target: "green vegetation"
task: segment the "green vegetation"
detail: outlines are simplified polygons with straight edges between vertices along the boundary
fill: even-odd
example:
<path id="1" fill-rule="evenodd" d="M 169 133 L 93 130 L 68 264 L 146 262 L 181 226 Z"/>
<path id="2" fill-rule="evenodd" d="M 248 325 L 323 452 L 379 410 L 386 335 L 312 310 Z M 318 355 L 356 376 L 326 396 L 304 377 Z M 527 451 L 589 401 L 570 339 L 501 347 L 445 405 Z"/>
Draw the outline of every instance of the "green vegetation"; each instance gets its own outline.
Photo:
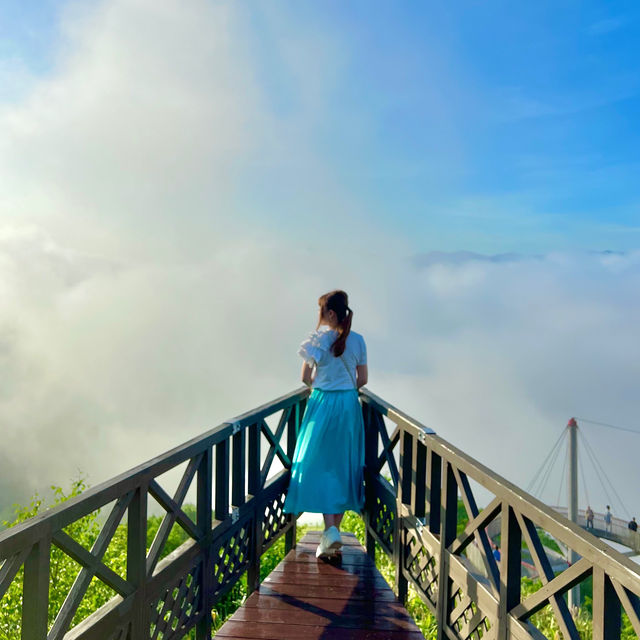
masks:
<path id="1" fill-rule="evenodd" d="M 435 637 L 436 629 L 436 620 L 429 610 L 427 605 L 423 603 L 415 589 L 409 584 L 406 606 L 408 612 L 413 617 L 425 638 Z M 342 530 L 354 533 L 364 547 L 366 536 L 364 521 L 355 512 L 346 512 L 341 525 Z M 376 544 L 375 564 L 390 586 L 395 585 L 395 567 L 392 561 L 380 547 Z"/>
<path id="2" fill-rule="evenodd" d="M 51 626 L 80 569 L 80 565 L 53 545 L 51 552 L 51 572 L 48 619 Z M 21 623 L 21 603 L 23 571 L 21 568 L 2 600 L 2 614 L 0 618 L 0 640 L 13 640 L 18 636 Z M 247 598 L 246 573 L 221 600 L 212 612 L 213 627 L 217 630 Z M 106 585 L 94 577 L 73 620 L 72 627 L 110 600 L 116 594 Z M 104 563 L 124 578 L 126 571 L 127 524 L 120 524 L 104 556 Z M 406 607 L 427 639 L 435 636 L 436 620 L 413 587 L 409 586 Z M 87 549 L 91 548 L 100 531 L 99 510 L 65 527 L 65 532 Z M 583 584 L 582 605 L 575 618 L 582 640 L 592 640 L 591 622 L 592 608 L 590 579 Z M 27 506 L 14 505 L 14 520 L 2 523 L 7 527 L 12 527 L 39 513 L 45 506 L 42 498 L 36 494 Z M 560 638 L 560 633 L 549 605 L 532 618 L 532 622 L 547 638 Z M 261 578 L 265 578 L 284 556 L 284 537 L 281 537 L 261 558 Z M 354 533 L 361 543 L 365 544 L 365 529 L 363 520 L 354 512 L 346 512 L 341 529 Z M 82 493 L 88 487 L 81 478 L 73 482 L 67 494 L 59 487 L 53 487 L 53 500 L 50 506 L 54 506 Z M 375 559 L 377 567 L 390 585 L 395 584 L 395 569 L 389 557 L 377 546 Z M 161 557 L 165 557 L 187 540 L 187 534 L 175 524 L 169 536 Z M 162 521 L 162 516 L 149 516 L 148 520 L 147 543 L 148 549 Z M 522 595 L 524 599 L 542 587 L 540 581 L 522 578 Z M 623 613 L 622 640 L 630 640 L 636 636 L 627 616 Z M 466 526 L 466 512 L 460 503 L 458 509 L 458 533 Z M 183 509 L 188 516 L 195 519 L 195 506 L 186 504 Z M 299 525 L 296 530 L 298 541 L 306 532 L 309 526 Z M 186 637 L 193 640 L 196 634 L 193 629 Z"/>
<path id="3" fill-rule="evenodd" d="M 52 546 L 50 560 L 51 577 L 50 581 L 48 619 L 50 628 L 81 567 L 56 546 Z M 14 640 L 19 636 L 21 625 L 22 590 L 24 570 L 21 568 L 2 599 L 0 621 L 0 640 Z M 14 505 L 14 520 L 2 522 L 5 527 L 13 527 L 38 514 L 47 507 L 55 506 L 82 493 L 87 487 L 85 480 L 81 478 L 72 482 L 71 489 L 67 493 L 60 487 L 53 486 L 53 501 L 46 506 L 43 498 L 36 493 L 27 506 Z M 114 591 L 94 576 L 72 622 L 73 627 L 116 595 Z M 212 612 L 213 629 L 219 628 L 224 622 L 247 598 L 246 573 L 221 600 Z M 122 577 L 126 578 L 127 524 L 120 524 L 103 558 L 104 563 Z M 73 523 L 63 530 L 86 549 L 91 549 L 100 531 L 99 510 Z M 284 537 L 281 537 L 261 558 L 261 578 L 265 577 L 284 556 Z M 160 558 L 165 557 L 187 540 L 188 536 L 180 526 L 174 524 Z M 162 521 L 162 516 L 148 516 L 147 549 L 151 546 L 154 537 Z M 195 505 L 186 504 L 182 508 L 188 516 L 195 520 Z M 308 527 L 298 526 L 298 536 L 303 536 Z M 191 640 L 195 638 L 194 630 L 186 636 Z"/>

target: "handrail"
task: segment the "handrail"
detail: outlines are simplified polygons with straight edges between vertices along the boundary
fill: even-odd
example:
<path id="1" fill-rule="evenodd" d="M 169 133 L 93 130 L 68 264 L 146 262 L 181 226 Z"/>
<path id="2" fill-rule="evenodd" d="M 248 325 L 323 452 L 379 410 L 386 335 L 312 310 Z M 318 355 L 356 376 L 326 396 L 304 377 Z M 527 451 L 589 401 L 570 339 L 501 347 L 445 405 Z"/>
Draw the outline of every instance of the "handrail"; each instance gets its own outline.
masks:
<path id="1" fill-rule="evenodd" d="M 396 562 L 396 589 L 399 597 L 404 599 L 409 581 L 437 617 L 438 638 L 468 638 L 481 636 L 491 638 L 541 638 L 541 634 L 534 624 L 535 614 L 547 605 L 551 606 L 555 620 L 565 638 L 578 638 L 577 626 L 562 595 L 589 576 L 593 578 L 593 638 L 620 638 L 621 610 L 627 614 L 636 633 L 640 636 L 640 566 L 452 445 L 430 430 L 368 391 L 361 390 L 366 433 L 366 477 L 368 481 L 365 510 L 368 549 L 372 554 L 376 541 Z M 546 531 L 581 556 L 580 560 L 556 577 L 538 535 L 538 528 Z M 523 600 L 521 592 L 522 541 L 527 545 L 544 587 Z M 498 518 L 501 526 L 501 560 L 497 563 L 485 527 Z M 472 542 L 476 544 L 485 566 L 485 576 L 480 576 L 465 556 L 465 550 Z M 478 508 L 470 481 L 474 481 L 496 496 L 483 511 Z M 457 534 L 459 493 L 469 519 L 463 531 Z M 393 481 L 392 486 L 380 476 L 380 469 L 387 462 Z M 393 429 L 390 434 L 384 419 L 391 422 Z"/>
<path id="2" fill-rule="evenodd" d="M 260 555 L 284 534 L 288 550 L 295 544 L 295 518 L 282 510 L 288 484 L 290 463 L 309 390 L 303 387 L 221 424 L 160 455 L 14 527 L 0 533 L 0 600 L 24 566 L 21 640 L 149 638 L 151 628 L 155 638 L 179 638 L 195 625 L 198 639 L 210 638 L 211 608 L 247 570 L 249 591 L 259 584 Z M 48 623 L 49 561 L 53 544 L 83 567 L 50 629 Z M 116 501 L 91 552 L 85 549 L 63 531 L 64 527 Z M 94 575 L 119 595 L 69 632 L 75 613 Z M 103 563 L 104 553 L 124 517 L 127 521 L 127 576 L 120 576 Z M 150 493 L 167 512 L 148 553 L 146 547 L 148 498 Z M 173 524 L 178 523 L 191 538 L 167 558 L 159 559 Z M 167 493 L 155 478 L 183 463 L 188 463 L 173 497 Z M 188 489 L 197 484 L 197 516 L 195 524 L 181 509 Z M 279 424 L 273 432 L 264 419 L 279 414 Z M 284 469 L 275 475 L 270 472 L 277 457 Z M 261 442 L 264 436 L 269 451 L 262 460 Z M 176 589 L 185 602 L 177 602 Z M 287 429 L 286 444 L 280 444 Z"/>
<path id="3" fill-rule="evenodd" d="M 44 513 L 0 534 L 0 599 L 24 567 L 21 640 L 142 640 L 178 640 L 195 627 L 197 640 L 210 639 L 212 606 L 246 573 L 249 591 L 258 587 L 261 554 L 284 534 L 288 550 L 295 544 L 295 517 L 283 513 L 292 457 L 309 390 L 303 387 L 218 426 Z M 597 640 L 619 639 L 622 610 L 640 636 L 640 570 L 635 563 L 441 438 L 435 432 L 366 389 L 359 390 L 365 427 L 365 520 L 368 552 L 373 555 L 378 544 L 396 563 L 396 592 L 404 600 L 410 582 L 437 617 L 438 639 L 541 639 L 534 615 L 549 604 L 564 638 L 578 639 L 578 630 L 563 595 L 583 579 L 593 577 L 593 637 Z M 48 622 L 49 562 L 52 544 L 83 566 L 51 628 Z M 85 550 L 63 531 L 66 526 L 115 501 L 92 550 Z M 93 576 L 110 586 L 117 596 L 70 630 L 74 613 Z M 537 530 L 543 529 L 581 556 L 579 561 L 555 576 Z M 103 562 L 104 552 L 125 516 L 127 523 L 127 575 L 121 577 Z M 525 598 L 521 594 L 522 543 L 525 542 L 543 587 Z M 150 493 L 167 512 L 149 551 L 146 547 L 147 505 Z M 178 522 L 190 539 L 164 559 L 161 553 L 173 524 Z M 158 476 L 187 462 L 176 492 L 170 496 L 157 480 Z M 490 523 L 500 521 L 501 561 L 496 561 L 486 529 Z M 197 485 L 196 522 L 191 521 L 182 508 L 191 484 Z M 482 511 L 475 501 L 472 481 L 496 496 Z M 473 543 L 485 570 L 483 576 L 467 558 L 465 550 Z M 463 530 L 458 533 L 458 495 L 468 516 Z M 283 469 L 274 475 L 272 466 L 277 457 Z M 265 420 L 277 416 L 278 426 L 272 429 Z M 261 456 L 263 438 L 269 450 Z"/>

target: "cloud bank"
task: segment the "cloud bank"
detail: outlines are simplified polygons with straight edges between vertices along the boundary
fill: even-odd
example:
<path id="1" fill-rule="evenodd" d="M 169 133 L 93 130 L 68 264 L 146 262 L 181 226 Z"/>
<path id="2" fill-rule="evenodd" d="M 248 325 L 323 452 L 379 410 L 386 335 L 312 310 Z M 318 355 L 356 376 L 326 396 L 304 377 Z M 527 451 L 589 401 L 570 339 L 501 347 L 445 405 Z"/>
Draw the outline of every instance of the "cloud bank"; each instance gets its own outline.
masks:
<path id="1" fill-rule="evenodd" d="M 302 74 L 300 47 L 280 32 L 276 41 L 296 107 L 285 114 L 266 99 L 254 53 L 242 42 L 242 10 L 230 4 L 116 0 L 86 8 L 71 5 L 61 19 L 64 46 L 54 74 L 34 84 L 27 98 L 0 108 L 0 175 L 7 176 L 0 200 L 0 358 L 3 374 L 0 402 L 1 453 L 0 509 L 83 469 L 95 484 L 235 415 L 298 386 L 297 344 L 315 325 L 317 296 L 338 285 L 350 292 L 356 328 L 364 334 L 369 348 L 370 388 L 514 482 L 525 486 L 569 417 L 575 414 L 625 425 L 637 425 L 637 382 L 639 378 L 640 252 L 485 256 L 464 252 L 411 255 L 409 240 L 376 227 L 317 151 L 313 135 L 301 135 L 304 122 L 318 123 L 317 107 L 332 79 Z M 585 432 L 609 466 L 627 504 L 633 503 L 638 476 L 633 437 Z M 251 198 L 255 180 L 277 183 L 268 202 Z"/>

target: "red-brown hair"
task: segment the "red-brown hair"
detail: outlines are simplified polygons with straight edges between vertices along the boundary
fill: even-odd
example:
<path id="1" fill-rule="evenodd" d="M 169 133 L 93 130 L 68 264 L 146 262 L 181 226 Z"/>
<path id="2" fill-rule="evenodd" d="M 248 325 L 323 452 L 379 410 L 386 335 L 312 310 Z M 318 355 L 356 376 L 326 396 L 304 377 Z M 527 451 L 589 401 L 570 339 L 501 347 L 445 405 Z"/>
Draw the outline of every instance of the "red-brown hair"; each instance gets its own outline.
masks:
<path id="1" fill-rule="evenodd" d="M 330 310 L 336 313 L 338 324 L 336 328 L 338 332 L 338 336 L 331 347 L 333 354 L 337 357 L 341 356 L 344 352 L 346 344 L 346 340 L 351 328 L 353 312 L 348 305 L 348 296 L 343 290 L 335 290 L 321 296 L 318 301 L 320 309 L 320 318 L 325 317 Z M 319 321 L 318 327 L 321 325 Z"/>

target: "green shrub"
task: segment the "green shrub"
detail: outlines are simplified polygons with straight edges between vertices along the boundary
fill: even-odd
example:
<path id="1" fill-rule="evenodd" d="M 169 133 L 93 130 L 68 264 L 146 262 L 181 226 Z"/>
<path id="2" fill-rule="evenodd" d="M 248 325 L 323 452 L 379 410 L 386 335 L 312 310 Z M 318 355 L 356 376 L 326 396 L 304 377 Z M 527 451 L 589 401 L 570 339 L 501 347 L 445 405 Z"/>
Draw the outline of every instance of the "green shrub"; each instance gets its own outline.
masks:
<path id="1" fill-rule="evenodd" d="M 50 559 L 51 574 L 49 596 L 48 622 L 50 628 L 81 567 L 61 550 L 52 544 Z M 23 569 L 21 568 L 2 599 L 0 619 L 0 640 L 13 640 L 20 635 L 22 605 Z M 88 486 L 83 477 L 72 482 L 70 490 L 66 492 L 60 487 L 52 486 L 53 500 L 50 505 L 45 505 L 44 499 L 39 494 L 35 494 L 27 506 L 14 504 L 14 519 L 2 522 L 5 527 L 13 527 L 38 514 L 46 507 L 53 507 L 82 493 Z M 71 628 L 108 602 L 116 594 L 105 584 L 94 576 L 72 622 Z M 213 628 L 218 629 L 247 598 L 247 581 L 245 573 L 215 607 L 212 613 Z M 100 511 L 98 510 L 66 526 L 64 531 L 85 548 L 90 550 L 102 527 L 99 520 Z M 126 579 L 127 525 L 122 523 L 117 529 L 103 558 L 103 562 L 122 577 Z M 261 559 L 261 578 L 265 578 L 284 556 L 284 537 L 280 537 Z M 179 525 L 174 524 L 160 556 L 161 560 L 189 539 L 188 535 Z M 162 522 L 163 516 L 152 515 L 147 518 L 147 549 L 149 549 Z M 181 507 L 189 517 L 195 520 L 196 507 L 190 503 Z M 300 524 L 297 528 L 298 540 L 304 535 L 308 527 Z M 191 630 L 186 637 L 191 640 L 195 639 L 195 631 Z"/>

